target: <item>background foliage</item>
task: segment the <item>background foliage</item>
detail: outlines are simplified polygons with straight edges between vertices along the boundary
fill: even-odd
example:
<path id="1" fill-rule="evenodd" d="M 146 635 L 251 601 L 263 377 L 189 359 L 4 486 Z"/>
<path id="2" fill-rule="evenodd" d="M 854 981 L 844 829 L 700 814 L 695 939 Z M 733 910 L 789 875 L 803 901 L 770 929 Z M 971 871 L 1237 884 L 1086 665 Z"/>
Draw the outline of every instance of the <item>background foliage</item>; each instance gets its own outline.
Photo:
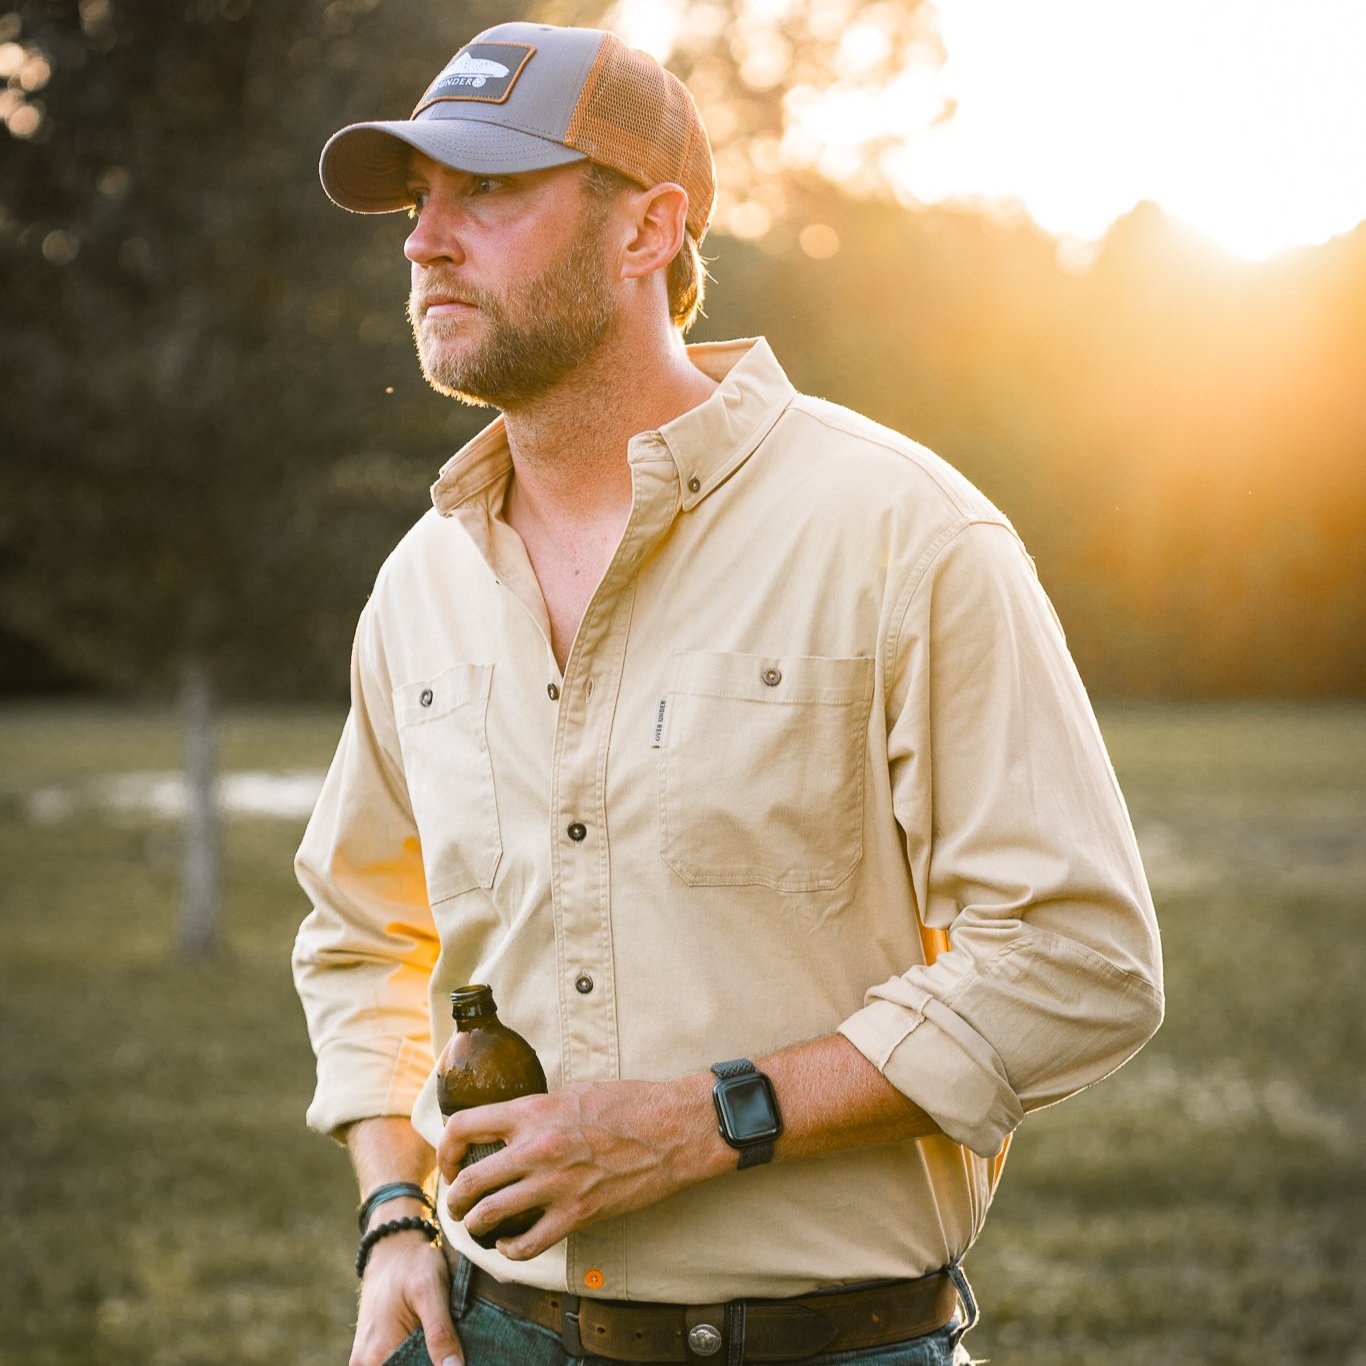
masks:
<path id="1" fill-rule="evenodd" d="M 81 0 L 1 0 L 0 261 L 8 324 L 0 340 L 0 628 L 7 658 L 0 687 L 34 691 L 61 674 L 145 692 L 168 689 L 189 660 L 209 667 L 221 690 L 252 697 L 337 695 L 352 623 L 380 559 L 422 509 L 433 471 L 482 421 L 422 387 L 403 318 L 402 219 L 349 217 L 329 205 L 316 182 L 316 155 L 327 134 L 349 120 L 404 112 L 451 48 L 487 22 L 532 15 L 591 23 L 601 4 L 468 2 L 457 9 L 391 0 Z M 696 84 L 716 133 L 724 194 L 770 227 L 759 243 L 715 233 L 711 312 L 695 337 L 766 333 L 801 386 L 860 408 L 937 448 L 995 496 L 1031 544 L 1093 691 L 1122 696 L 1343 696 L 1366 690 L 1366 230 L 1259 265 L 1240 264 L 1184 236 L 1148 205 L 1118 223 L 1088 268 L 1064 267 L 1051 241 L 1023 223 L 849 196 L 809 168 L 773 164 L 783 74 L 816 81 L 839 5 L 809 3 L 777 35 L 745 7 L 707 2 L 681 38 L 677 64 Z M 934 50 L 921 5 L 894 6 L 887 61 Z"/>

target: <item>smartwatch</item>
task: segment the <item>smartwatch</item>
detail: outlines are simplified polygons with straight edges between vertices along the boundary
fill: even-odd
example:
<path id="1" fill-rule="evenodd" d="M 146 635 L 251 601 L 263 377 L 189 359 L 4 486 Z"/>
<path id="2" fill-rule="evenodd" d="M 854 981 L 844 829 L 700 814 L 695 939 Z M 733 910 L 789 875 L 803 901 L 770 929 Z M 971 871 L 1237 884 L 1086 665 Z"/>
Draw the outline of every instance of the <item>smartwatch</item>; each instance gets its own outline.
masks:
<path id="1" fill-rule="evenodd" d="M 774 1155 L 774 1142 L 784 1129 L 771 1080 L 746 1058 L 712 1064 L 711 1069 L 718 1079 L 712 1092 L 721 1138 L 739 1153 L 738 1170 L 770 1162 Z"/>

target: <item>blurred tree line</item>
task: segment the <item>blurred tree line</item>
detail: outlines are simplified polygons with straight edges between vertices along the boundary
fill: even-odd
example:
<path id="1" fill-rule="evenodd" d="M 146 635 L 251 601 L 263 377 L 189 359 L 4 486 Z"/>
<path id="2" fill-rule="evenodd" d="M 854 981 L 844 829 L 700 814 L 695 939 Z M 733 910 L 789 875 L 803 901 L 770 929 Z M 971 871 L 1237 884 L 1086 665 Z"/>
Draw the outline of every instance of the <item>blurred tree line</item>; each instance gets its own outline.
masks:
<path id="1" fill-rule="evenodd" d="M 354 620 L 382 556 L 422 510 L 434 471 L 485 419 L 424 389 L 404 319 L 403 219 L 348 217 L 325 201 L 314 172 L 323 140 L 348 120 L 404 114 L 451 51 L 478 28 L 511 17 L 594 23 L 603 5 L 474 1 L 455 7 L 368 0 L 0 0 L 0 257 L 7 323 L 0 337 L 0 690 L 30 691 L 78 678 L 212 708 L 217 697 L 339 697 Z M 710 313 L 693 338 L 766 333 L 799 386 L 857 407 L 940 450 L 1006 508 L 1032 548 L 1092 691 L 1113 696 L 1360 696 L 1366 683 L 1366 231 L 1258 266 L 1238 262 L 1185 236 L 1148 205 L 1118 223 L 1086 269 L 1065 267 L 1051 241 L 1027 224 L 848 195 L 809 168 L 772 173 L 771 150 L 782 116 L 774 60 L 811 72 L 830 24 L 788 21 L 777 50 L 749 18 L 732 32 L 711 0 L 679 47 L 677 68 L 704 88 L 715 115 L 724 194 L 754 196 L 771 225 L 761 241 L 714 235 Z M 908 44 L 920 10 L 903 4 Z"/>

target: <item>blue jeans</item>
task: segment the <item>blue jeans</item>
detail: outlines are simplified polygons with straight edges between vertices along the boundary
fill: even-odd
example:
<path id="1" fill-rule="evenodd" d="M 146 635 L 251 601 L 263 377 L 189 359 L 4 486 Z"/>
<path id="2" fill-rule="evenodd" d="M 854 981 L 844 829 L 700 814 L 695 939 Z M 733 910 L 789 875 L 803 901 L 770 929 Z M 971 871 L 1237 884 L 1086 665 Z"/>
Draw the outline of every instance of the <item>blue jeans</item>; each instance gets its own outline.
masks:
<path id="1" fill-rule="evenodd" d="M 556 1332 L 468 1295 L 468 1277 L 458 1272 L 452 1286 L 452 1309 L 468 1366 L 614 1366 L 602 1358 L 569 1356 Z M 960 1267 L 950 1267 L 966 1318 L 958 1318 L 941 1330 L 899 1343 L 872 1348 L 822 1354 L 801 1359 L 801 1366 L 963 1366 L 969 1359 L 959 1340 L 978 1319 L 973 1293 Z M 383 1366 L 430 1366 L 421 1330 L 417 1330 L 387 1360 Z M 717 1356 L 717 1366 L 725 1366 L 724 1357 Z"/>

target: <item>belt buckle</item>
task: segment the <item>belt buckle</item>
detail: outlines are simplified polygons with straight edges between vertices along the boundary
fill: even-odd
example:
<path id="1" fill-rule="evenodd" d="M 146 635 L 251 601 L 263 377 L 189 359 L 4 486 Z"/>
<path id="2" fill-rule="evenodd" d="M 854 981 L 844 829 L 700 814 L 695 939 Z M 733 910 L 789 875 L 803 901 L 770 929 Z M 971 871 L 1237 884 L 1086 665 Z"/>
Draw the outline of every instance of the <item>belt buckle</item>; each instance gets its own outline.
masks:
<path id="1" fill-rule="evenodd" d="M 560 1339 L 564 1351 L 572 1358 L 586 1355 L 581 1337 L 579 1316 L 580 1300 L 579 1296 L 566 1294 L 563 1298 L 561 1313 Z"/>
<path id="2" fill-rule="evenodd" d="M 690 1362 L 701 1361 L 711 1363 L 721 1360 L 718 1355 L 726 1345 L 727 1331 L 727 1307 L 724 1303 L 704 1306 L 690 1306 L 685 1308 L 684 1319 L 686 1360 Z"/>

